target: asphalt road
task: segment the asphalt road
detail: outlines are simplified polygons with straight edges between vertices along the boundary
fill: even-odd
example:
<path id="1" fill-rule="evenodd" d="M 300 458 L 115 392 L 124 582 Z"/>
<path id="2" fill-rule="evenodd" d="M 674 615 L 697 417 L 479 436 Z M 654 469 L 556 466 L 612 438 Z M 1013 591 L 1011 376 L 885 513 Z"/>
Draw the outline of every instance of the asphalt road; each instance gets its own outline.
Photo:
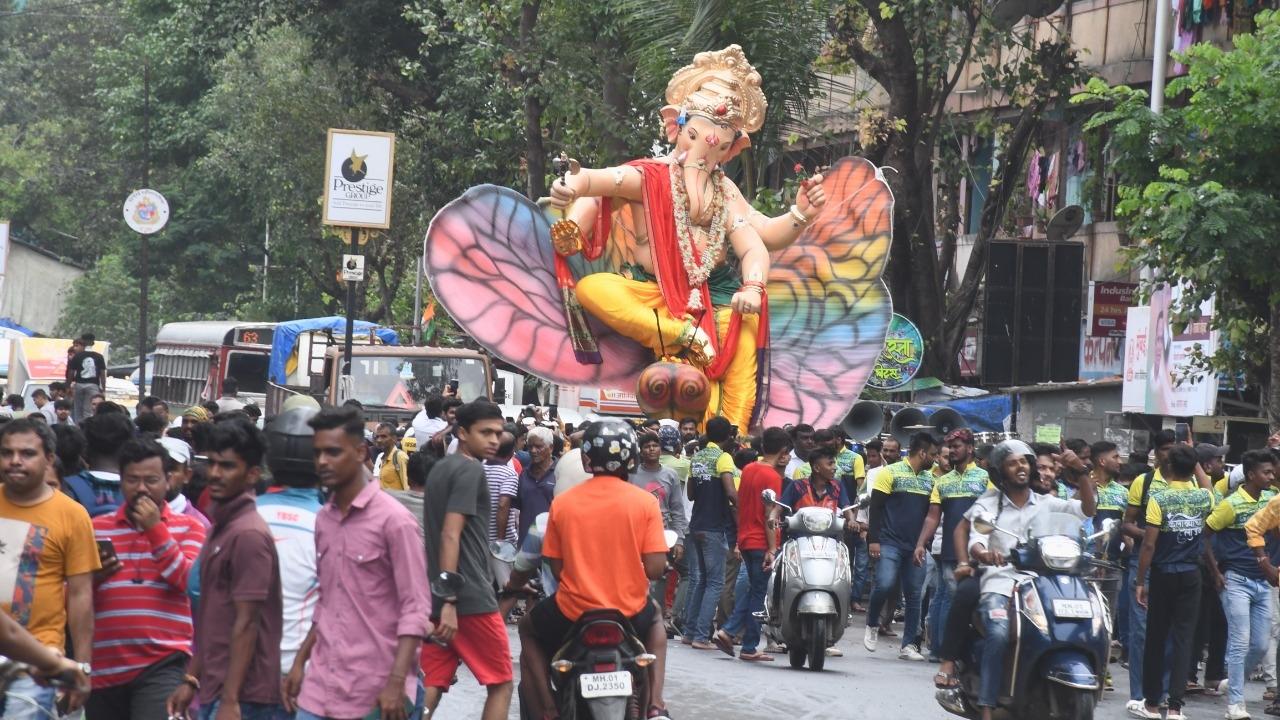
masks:
<path id="1" fill-rule="evenodd" d="M 955 718 L 936 705 L 932 681 L 937 665 L 897 660 L 896 642 L 882 640 L 876 654 L 867 653 L 861 645 L 861 618 L 856 618 L 838 645 L 846 656 L 827 658 L 826 669 L 819 673 L 790 669 L 783 654 L 773 663 L 746 663 L 714 651 L 697 651 L 674 642 L 670 647 L 666 695 L 674 720 L 723 720 L 727 719 L 814 720 L 864 718 L 903 720 Z M 458 685 L 445 696 L 435 720 L 478 719 L 485 694 L 466 670 L 461 671 Z M 1128 674 L 1119 664 L 1111 665 L 1116 692 L 1107 692 L 1095 715 L 1098 720 L 1127 720 L 1124 704 L 1127 699 Z M 1184 712 L 1193 720 L 1220 720 L 1225 712 L 1225 699 L 1190 695 Z M 1246 700 L 1255 720 L 1263 720 L 1262 683 L 1252 682 L 1247 687 Z M 513 628 L 509 628 L 513 658 L 518 656 L 519 643 Z M 513 701 L 510 719 L 518 720 L 518 712 Z"/>

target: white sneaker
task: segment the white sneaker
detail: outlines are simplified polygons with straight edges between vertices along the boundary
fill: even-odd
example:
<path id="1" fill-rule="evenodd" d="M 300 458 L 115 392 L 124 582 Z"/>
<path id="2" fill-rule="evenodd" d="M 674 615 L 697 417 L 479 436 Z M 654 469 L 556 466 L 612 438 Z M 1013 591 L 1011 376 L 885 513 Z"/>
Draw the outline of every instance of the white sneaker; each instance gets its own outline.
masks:
<path id="1" fill-rule="evenodd" d="M 1250 716 L 1247 711 L 1245 703 L 1232 704 L 1228 705 L 1225 715 L 1226 720 L 1249 720 Z"/>
<path id="2" fill-rule="evenodd" d="M 863 646 L 870 652 L 875 652 L 877 647 L 879 634 L 878 633 L 878 628 L 873 626 L 867 626 L 864 633 Z"/>
<path id="3" fill-rule="evenodd" d="M 835 646 L 833 646 L 826 648 L 825 653 L 826 657 L 843 657 L 843 652 Z"/>
<path id="4" fill-rule="evenodd" d="M 925 659 L 923 655 L 912 645 L 908 645 L 902 649 L 898 657 L 900 660 L 915 661 L 924 661 Z"/>

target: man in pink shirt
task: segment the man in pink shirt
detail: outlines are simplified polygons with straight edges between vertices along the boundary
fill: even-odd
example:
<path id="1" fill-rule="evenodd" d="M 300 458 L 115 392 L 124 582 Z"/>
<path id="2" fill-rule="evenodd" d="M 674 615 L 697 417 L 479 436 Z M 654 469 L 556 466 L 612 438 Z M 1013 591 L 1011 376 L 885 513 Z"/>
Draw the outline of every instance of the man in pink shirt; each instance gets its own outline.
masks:
<path id="1" fill-rule="evenodd" d="M 317 572 L 320 594 L 311 629 L 284 683 L 284 703 L 298 720 L 355 720 L 378 710 L 382 720 L 412 720 L 420 716 L 423 697 L 416 667 L 421 640 L 430 634 L 430 597 L 423 540 L 416 520 L 397 500 L 382 491 L 365 465 L 364 420 L 354 408 L 331 408 L 311 418 L 317 475 L 333 495 L 316 518 Z"/>

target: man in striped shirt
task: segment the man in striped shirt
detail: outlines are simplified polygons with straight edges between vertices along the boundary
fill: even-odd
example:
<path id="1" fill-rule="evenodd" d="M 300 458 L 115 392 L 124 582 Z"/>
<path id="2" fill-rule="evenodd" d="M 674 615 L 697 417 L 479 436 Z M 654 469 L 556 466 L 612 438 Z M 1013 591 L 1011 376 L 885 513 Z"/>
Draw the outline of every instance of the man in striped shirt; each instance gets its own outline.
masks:
<path id="1" fill-rule="evenodd" d="M 186 591 L 192 565 L 205 539 L 205 528 L 197 519 L 170 511 L 165 499 L 169 484 L 164 465 L 168 451 L 152 439 L 134 439 L 122 446 L 119 459 L 123 504 L 112 513 L 94 518 L 94 529 L 104 561 L 102 570 L 96 573 L 94 597 L 93 690 L 87 705 L 89 717 L 142 719 L 166 717 L 166 698 L 184 681 L 193 633 L 190 604 Z"/>

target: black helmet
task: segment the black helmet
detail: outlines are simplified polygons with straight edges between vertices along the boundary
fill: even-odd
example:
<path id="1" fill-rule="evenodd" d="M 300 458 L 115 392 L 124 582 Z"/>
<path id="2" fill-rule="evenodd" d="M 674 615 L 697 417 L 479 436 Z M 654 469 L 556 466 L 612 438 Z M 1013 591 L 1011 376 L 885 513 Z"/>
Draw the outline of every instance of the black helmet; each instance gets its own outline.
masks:
<path id="1" fill-rule="evenodd" d="M 289 477 L 301 476 L 314 482 L 316 475 L 313 453 L 313 443 L 314 431 L 307 422 L 318 413 L 318 407 L 298 406 L 286 410 L 274 418 L 266 429 L 267 445 L 267 464 L 274 479 L 279 481 Z"/>
<path id="2" fill-rule="evenodd" d="M 589 424 L 584 432 L 582 443 L 582 451 L 584 459 L 584 467 L 592 473 L 625 477 L 634 464 L 638 453 L 637 437 L 632 427 L 626 422 L 619 420 L 598 420 Z"/>

